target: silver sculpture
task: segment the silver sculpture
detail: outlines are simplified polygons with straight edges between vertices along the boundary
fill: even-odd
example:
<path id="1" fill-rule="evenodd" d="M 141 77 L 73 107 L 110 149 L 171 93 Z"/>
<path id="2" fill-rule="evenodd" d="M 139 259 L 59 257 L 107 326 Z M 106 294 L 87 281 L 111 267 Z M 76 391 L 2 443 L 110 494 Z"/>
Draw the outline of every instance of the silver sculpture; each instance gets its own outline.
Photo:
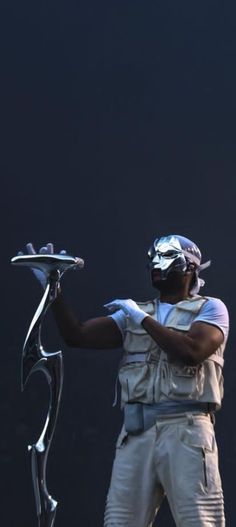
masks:
<path id="1" fill-rule="evenodd" d="M 63 380 L 63 359 L 61 351 L 50 353 L 46 352 L 43 347 L 41 341 L 41 326 L 47 310 L 58 295 L 60 280 L 63 274 L 69 269 L 82 268 L 84 264 L 82 259 L 63 254 L 30 254 L 24 255 L 20 254 L 11 259 L 11 263 L 15 265 L 27 266 L 43 272 L 47 278 L 47 282 L 46 289 L 30 325 L 23 347 L 21 370 L 21 388 L 23 390 L 31 374 L 37 371 L 41 371 L 45 374 L 50 390 L 50 398 L 48 411 L 44 427 L 36 444 L 28 447 L 31 452 L 32 478 L 33 482 L 38 522 L 38 527 L 53 527 L 56 514 L 57 503 L 48 493 L 46 481 L 46 472 L 48 453 L 54 432 L 60 404 Z"/>

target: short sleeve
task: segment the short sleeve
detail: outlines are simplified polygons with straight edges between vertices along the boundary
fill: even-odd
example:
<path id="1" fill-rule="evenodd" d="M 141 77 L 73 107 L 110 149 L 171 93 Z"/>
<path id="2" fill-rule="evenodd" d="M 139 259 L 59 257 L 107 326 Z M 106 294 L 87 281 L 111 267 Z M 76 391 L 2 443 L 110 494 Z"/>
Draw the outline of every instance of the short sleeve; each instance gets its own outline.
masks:
<path id="1" fill-rule="evenodd" d="M 124 338 L 124 335 L 126 327 L 126 317 L 125 313 L 121 310 L 117 310 L 117 311 L 108 316 L 112 318 L 116 323 L 122 335 L 122 338 Z"/>
<path id="2" fill-rule="evenodd" d="M 207 297 L 209 301 L 205 302 L 198 315 L 194 320 L 194 322 L 201 321 L 217 326 L 223 332 L 225 339 L 227 339 L 229 330 L 229 316 L 227 308 L 223 302 L 219 298 Z"/>

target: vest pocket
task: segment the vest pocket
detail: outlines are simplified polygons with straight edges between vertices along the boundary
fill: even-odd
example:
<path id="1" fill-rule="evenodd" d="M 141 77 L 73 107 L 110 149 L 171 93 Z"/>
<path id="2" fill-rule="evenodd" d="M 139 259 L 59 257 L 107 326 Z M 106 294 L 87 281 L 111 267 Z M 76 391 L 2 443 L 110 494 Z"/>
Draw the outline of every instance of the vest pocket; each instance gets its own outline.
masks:
<path id="1" fill-rule="evenodd" d="M 150 352 L 153 348 L 156 349 L 156 344 L 146 332 L 145 332 L 143 328 L 136 331 L 126 331 L 126 333 L 124 343 L 124 349 L 129 352 Z"/>
<path id="2" fill-rule="evenodd" d="M 197 399 L 203 394 L 204 382 L 204 370 L 201 365 L 193 366 L 184 366 L 176 364 L 173 364 L 167 361 L 163 360 L 161 367 L 161 392 L 165 395 L 169 397 L 178 398 L 184 398 Z"/>
<path id="3" fill-rule="evenodd" d="M 119 380 L 121 385 L 122 393 L 122 402 L 133 402 L 142 399 L 146 400 L 147 394 L 150 390 L 150 386 L 149 365 L 145 363 L 135 363 L 125 366 L 121 367 L 119 373 Z"/>

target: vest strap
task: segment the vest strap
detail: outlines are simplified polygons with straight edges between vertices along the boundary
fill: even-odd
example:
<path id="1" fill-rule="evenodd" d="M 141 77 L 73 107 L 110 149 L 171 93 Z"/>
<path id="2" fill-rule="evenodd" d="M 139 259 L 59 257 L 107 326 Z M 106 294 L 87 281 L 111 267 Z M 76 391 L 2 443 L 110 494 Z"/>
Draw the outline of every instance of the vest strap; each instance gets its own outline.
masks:
<path id="1" fill-rule="evenodd" d="M 220 356 L 215 353 L 213 354 L 209 357 L 208 358 L 207 360 L 210 360 L 218 364 L 223 368 L 224 364 L 224 359 Z"/>
<path id="2" fill-rule="evenodd" d="M 148 352 L 132 352 L 134 353 L 129 353 L 124 356 L 121 363 L 121 366 L 126 365 L 130 363 L 139 362 L 144 362 L 146 361 L 148 356 Z"/>
<path id="3" fill-rule="evenodd" d="M 130 363 L 139 362 L 144 362 L 147 360 L 148 356 L 148 352 L 145 353 L 141 352 L 135 352 L 131 353 L 128 353 L 122 360 L 122 366 Z M 215 353 L 210 356 L 207 360 L 211 360 L 219 365 L 223 368 L 224 364 L 224 359 L 220 356 Z"/>

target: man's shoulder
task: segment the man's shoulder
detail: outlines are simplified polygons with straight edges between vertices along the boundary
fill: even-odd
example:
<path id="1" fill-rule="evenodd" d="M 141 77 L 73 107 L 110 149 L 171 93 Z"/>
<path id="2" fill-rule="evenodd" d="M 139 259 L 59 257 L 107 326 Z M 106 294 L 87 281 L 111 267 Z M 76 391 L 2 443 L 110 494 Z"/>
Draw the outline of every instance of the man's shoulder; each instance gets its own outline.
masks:
<path id="1" fill-rule="evenodd" d="M 217 297 L 208 296 L 204 295 L 204 298 L 206 298 L 207 302 L 205 303 L 206 307 L 211 308 L 222 310 L 224 310 L 228 311 L 225 303 L 224 302 L 224 301 Z"/>
<path id="2" fill-rule="evenodd" d="M 223 332 L 226 337 L 228 335 L 229 325 L 229 315 L 228 310 L 225 304 L 221 299 L 214 297 L 209 296 L 205 296 L 206 300 L 202 307 L 196 320 L 197 321 L 204 321 L 208 323 L 212 323 L 214 325 L 218 326 Z"/>

